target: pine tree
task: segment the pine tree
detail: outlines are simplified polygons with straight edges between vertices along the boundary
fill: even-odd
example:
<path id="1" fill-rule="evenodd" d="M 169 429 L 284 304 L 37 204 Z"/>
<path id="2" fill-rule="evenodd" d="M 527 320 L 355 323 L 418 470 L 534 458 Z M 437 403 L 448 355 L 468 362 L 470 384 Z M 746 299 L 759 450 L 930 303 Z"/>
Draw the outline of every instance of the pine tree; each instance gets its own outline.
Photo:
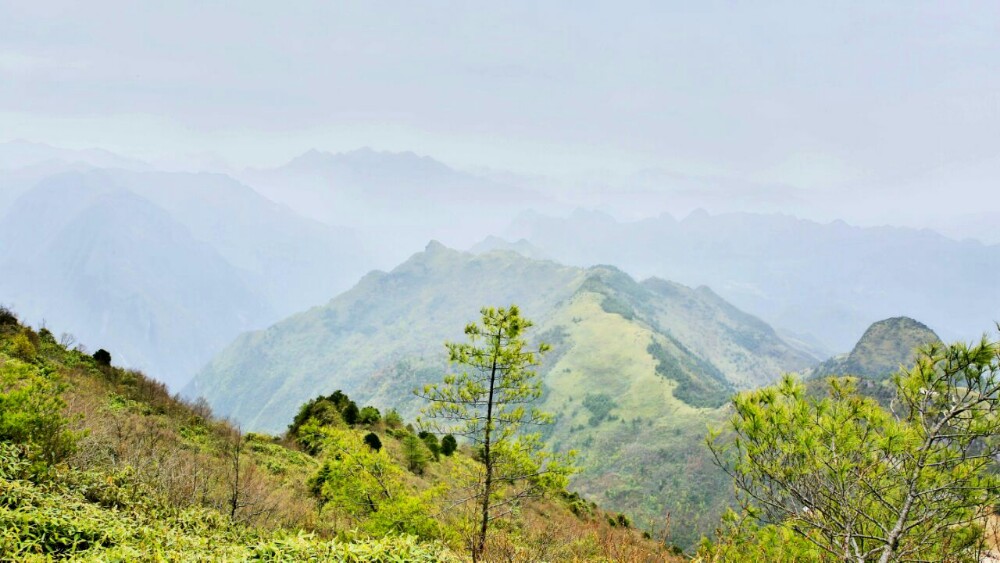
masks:
<path id="1" fill-rule="evenodd" d="M 454 433 L 462 436 L 481 452 L 482 470 L 473 495 L 478 507 L 477 530 L 472 545 L 473 560 L 483 557 L 490 522 L 508 513 L 524 498 L 541 495 L 550 486 L 563 486 L 571 470 L 565 460 L 543 453 L 538 434 L 521 434 L 522 426 L 550 423 L 552 417 L 529 405 L 541 397 L 542 384 L 533 369 L 550 346 L 543 343 L 530 349 L 523 335 L 534 323 L 522 317 L 516 305 L 507 308 L 483 308 L 481 324 L 471 323 L 465 328 L 468 343 L 446 343 L 451 364 L 461 367 L 461 372 L 447 375 L 441 384 L 429 384 L 414 392 L 431 403 L 422 411 L 426 418 L 419 420 L 422 426 L 440 433 Z"/>

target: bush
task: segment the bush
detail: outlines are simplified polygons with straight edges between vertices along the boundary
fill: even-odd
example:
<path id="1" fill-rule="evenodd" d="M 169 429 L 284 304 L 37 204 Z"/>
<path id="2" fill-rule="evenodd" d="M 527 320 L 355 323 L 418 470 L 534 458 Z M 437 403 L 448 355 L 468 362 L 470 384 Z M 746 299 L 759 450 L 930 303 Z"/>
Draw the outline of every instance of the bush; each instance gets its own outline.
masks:
<path id="1" fill-rule="evenodd" d="M 93 355 L 94 360 L 100 365 L 107 366 L 111 365 L 112 358 L 110 353 L 102 348 L 95 352 Z"/>
<path id="2" fill-rule="evenodd" d="M 381 419 L 381 415 L 377 408 L 370 406 L 365 406 L 360 411 L 358 420 L 361 424 L 370 425 L 378 423 Z"/>
<path id="3" fill-rule="evenodd" d="M 349 425 L 355 425 L 359 421 L 360 413 L 356 404 L 352 401 L 350 401 L 341 413 L 343 420 Z"/>
<path id="4" fill-rule="evenodd" d="M 19 321 L 15 313 L 5 306 L 0 305 L 0 327 L 15 327 L 19 325 Z"/>
<path id="5" fill-rule="evenodd" d="M 420 437 L 432 455 L 435 461 L 438 461 L 440 456 L 441 448 L 436 435 L 429 433 L 420 433 L 425 435 Z"/>
<path id="6" fill-rule="evenodd" d="M 22 332 L 17 334 L 11 339 L 10 350 L 11 355 L 26 362 L 30 362 L 35 359 L 37 352 L 36 348 L 27 335 Z"/>
<path id="7" fill-rule="evenodd" d="M 365 444 L 369 446 L 372 450 L 377 451 L 381 450 L 382 446 L 381 440 L 379 438 L 375 433 L 368 433 L 364 438 Z"/>
<path id="8" fill-rule="evenodd" d="M 327 398 L 323 397 L 319 397 L 302 405 L 288 428 L 289 435 L 294 436 L 298 436 L 301 428 L 310 420 L 314 420 L 319 424 L 324 426 L 332 424 L 341 417 L 340 416 L 334 403 Z"/>
<path id="9" fill-rule="evenodd" d="M 384 420 L 387 427 L 392 428 L 400 428 L 403 424 L 403 420 L 400 414 L 394 409 L 392 409 L 385 414 Z"/>
<path id="10" fill-rule="evenodd" d="M 40 460 L 49 463 L 54 463 L 63 459 L 74 451 L 77 436 L 68 430 L 68 421 L 63 414 L 65 403 L 61 396 L 64 386 L 55 374 L 32 365 L 16 362 L 0 363 L 0 440 L 32 446 Z"/>
<path id="11" fill-rule="evenodd" d="M 442 438 L 441 443 L 441 453 L 447 456 L 451 456 L 457 449 L 457 441 L 453 435 L 447 434 Z"/>

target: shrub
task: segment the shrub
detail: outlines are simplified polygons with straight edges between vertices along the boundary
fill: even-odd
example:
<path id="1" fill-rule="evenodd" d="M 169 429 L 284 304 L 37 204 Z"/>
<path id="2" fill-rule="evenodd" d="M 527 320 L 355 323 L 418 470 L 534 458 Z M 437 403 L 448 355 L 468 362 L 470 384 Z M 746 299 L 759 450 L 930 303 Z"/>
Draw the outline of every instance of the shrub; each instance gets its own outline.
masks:
<path id="1" fill-rule="evenodd" d="M 27 335 L 22 332 L 15 335 L 10 342 L 10 351 L 11 355 L 26 362 L 30 362 L 35 359 L 37 352 L 36 348 Z"/>
<path id="2" fill-rule="evenodd" d="M 381 419 L 380 411 L 376 408 L 371 406 L 365 406 L 360 411 L 358 421 L 362 424 L 369 425 L 378 423 Z"/>
<path id="3" fill-rule="evenodd" d="M 379 438 L 377 434 L 369 432 L 364 438 L 365 444 L 369 446 L 372 450 L 377 451 L 381 450 L 382 446 L 381 440 Z"/>
<path id="4" fill-rule="evenodd" d="M 403 420 L 400 414 L 394 409 L 392 409 L 385 414 L 384 421 L 387 427 L 392 428 L 400 428 L 403 424 Z"/>
<path id="5" fill-rule="evenodd" d="M 432 455 L 435 461 L 439 460 L 441 448 L 436 435 L 431 433 L 420 433 L 425 435 L 420 437 Z"/>
<path id="6" fill-rule="evenodd" d="M 442 438 L 441 443 L 441 453 L 447 456 L 451 456 L 457 449 L 457 441 L 453 435 L 447 434 Z"/>
<path id="7" fill-rule="evenodd" d="M 63 414 L 65 403 L 61 396 L 64 384 L 52 373 L 32 365 L 16 362 L 0 363 L 0 439 L 20 444 L 32 445 L 41 461 L 52 463 L 62 460 L 74 450 L 77 436 L 68 430 L 68 420 Z"/>
<path id="8" fill-rule="evenodd" d="M 341 413 L 343 420 L 349 425 L 355 425 L 359 421 L 360 413 L 356 404 L 352 401 L 350 401 Z"/>
<path id="9" fill-rule="evenodd" d="M 93 355 L 94 360 L 100 365 L 107 366 L 111 365 L 112 358 L 109 352 L 102 348 L 96 351 Z"/>
<path id="10" fill-rule="evenodd" d="M 19 325 L 19 321 L 15 313 L 7 307 L 0 305 L 0 327 L 15 327 Z"/>

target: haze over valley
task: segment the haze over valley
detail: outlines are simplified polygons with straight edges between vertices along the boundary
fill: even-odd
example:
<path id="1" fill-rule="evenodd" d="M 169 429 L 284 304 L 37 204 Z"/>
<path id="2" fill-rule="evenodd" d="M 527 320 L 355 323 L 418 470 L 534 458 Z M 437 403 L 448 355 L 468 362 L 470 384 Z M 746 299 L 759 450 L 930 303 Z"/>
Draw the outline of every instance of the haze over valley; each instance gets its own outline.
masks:
<path id="1" fill-rule="evenodd" d="M 1000 557 L 997 514 L 1000 468 L 990 461 L 1000 423 L 1000 195 L 1000 9 L 995 5 L 686 5 L 667 3 L 504 5 L 381 3 L 81 5 L 57 0 L 29 4 L 0 1 L 0 475 L 13 500 L 1 509 L 0 559 L 65 555 L 126 560 L 150 554 L 225 560 L 269 555 L 320 560 L 354 550 L 422 560 L 776 560 L 893 560 Z M 66 506 L 65 537 L 35 533 Z M 932 501 L 928 483 L 959 483 Z M 959 529 L 966 544 L 944 537 Z"/>

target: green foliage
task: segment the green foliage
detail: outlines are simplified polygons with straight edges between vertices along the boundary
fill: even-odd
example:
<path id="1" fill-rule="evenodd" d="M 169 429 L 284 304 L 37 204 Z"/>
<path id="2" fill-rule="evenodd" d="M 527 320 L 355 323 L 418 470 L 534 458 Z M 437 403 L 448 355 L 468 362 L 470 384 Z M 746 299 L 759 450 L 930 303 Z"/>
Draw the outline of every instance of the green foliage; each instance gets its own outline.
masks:
<path id="1" fill-rule="evenodd" d="M 601 302 L 601 306 L 604 311 L 611 314 L 617 314 L 628 320 L 634 319 L 636 315 L 634 309 L 624 300 L 612 295 L 605 295 Z"/>
<path id="2" fill-rule="evenodd" d="M 381 416 L 377 408 L 369 406 L 359 409 L 356 403 L 341 391 L 337 390 L 329 396 L 320 396 L 303 404 L 299 409 L 288 429 L 288 434 L 294 437 L 304 445 L 308 442 L 310 453 L 316 454 L 320 445 L 314 438 L 316 427 L 335 425 L 341 421 L 350 426 L 357 424 L 374 425 L 380 421 Z M 303 432 L 303 428 L 311 421 L 315 424 L 307 432 Z"/>
<path id="3" fill-rule="evenodd" d="M 390 535 L 382 538 L 348 542 L 318 542 L 308 536 L 301 535 L 288 538 L 279 538 L 256 544 L 251 548 L 249 559 L 257 561 L 296 563 L 300 561 L 336 561 L 346 563 L 454 563 L 462 560 L 438 543 L 429 543 L 412 536 L 400 536 Z"/>
<path id="4" fill-rule="evenodd" d="M 0 360 L 0 440 L 29 445 L 37 452 L 37 457 L 49 464 L 62 460 L 74 450 L 77 435 L 68 429 L 69 421 L 62 413 L 65 406 L 61 394 L 65 386 L 53 370 L 15 360 Z"/>
<path id="5" fill-rule="evenodd" d="M 442 438 L 440 446 L 442 454 L 446 456 L 450 456 L 456 451 L 458 446 L 457 441 L 454 436 L 450 434 L 447 434 Z"/>
<path id="6" fill-rule="evenodd" d="M 777 525 L 759 525 L 755 518 L 729 510 L 724 514 L 715 542 L 704 537 L 698 549 L 696 560 L 708 563 L 723 563 L 733 561 L 757 561 L 773 563 L 785 563 L 832 562 L 838 560 L 813 544 L 787 524 Z"/>
<path id="7" fill-rule="evenodd" d="M 302 427 L 309 421 L 313 420 L 322 425 L 329 425 L 340 419 L 339 413 L 334 403 L 324 397 L 319 397 L 302 405 L 288 428 L 289 435 L 294 436 L 298 436 Z"/>
<path id="8" fill-rule="evenodd" d="M 409 434 L 401 440 L 404 457 L 407 463 L 407 466 L 410 471 L 418 474 L 422 474 L 430 459 L 430 453 L 424 442 L 417 435 Z"/>
<path id="9" fill-rule="evenodd" d="M 377 434 L 371 432 L 365 435 L 364 440 L 365 444 L 369 446 L 373 450 L 377 452 L 382 449 L 382 443 L 380 439 Z"/>
<path id="10" fill-rule="evenodd" d="M 431 500 L 437 491 L 415 493 L 406 486 L 401 469 L 384 449 L 376 451 L 370 447 L 355 433 L 348 430 L 326 429 L 324 449 L 326 459 L 316 475 L 310 479 L 309 486 L 320 501 L 325 510 L 350 519 L 356 528 L 372 534 L 405 533 L 425 538 L 435 538 L 441 535 L 440 525 L 431 515 Z M 417 436 L 409 435 L 424 455 L 422 463 L 426 464 L 426 449 Z"/>
<path id="11" fill-rule="evenodd" d="M 605 393 L 589 394 L 585 395 L 582 404 L 591 414 L 588 423 L 591 426 L 596 426 L 608 418 L 611 411 L 617 407 L 617 405 L 611 396 Z"/>
<path id="12" fill-rule="evenodd" d="M 36 348 L 27 335 L 22 331 L 14 336 L 9 343 L 9 351 L 12 356 L 26 362 L 32 362 L 35 358 L 37 352 Z"/>
<path id="13" fill-rule="evenodd" d="M 732 393 L 732 388 L 718 369 L 703 360 L 689 360 L 683 362 L 665 350 L 663 346 L 654 340 L 647 349 L 648 353 L 657 360 L 656 370 L 659 375 L 678 382 L 674 392 L 675 397 L 695 407 L 716 408 L 726 403 Z M 683 349 L 679 342 L 673 341 L 674 345 Z M 694 358 L 689 353 L 684 358 Z"/>
<path id="14" fill-rule="evenodd" d="M 183 561 L 242 561 L 249 560 L 291 562 L 310 560 L 364 562 L 417 562 L 460 561 L 445 546 L 400 533 L 389 533 L 377 539 L 325 540 L 307 532 L 265 531 L 230 525 L 217 511 L 197 508 L 177 510 L 154 503 L 127 505 L 124 509 L 110 508 L 89 500 L 75 484 L 58 480 L 42 484 L 21 480 L 3 480 L 0 487 L 0 559 L 20 561 L 46 561 L 66 558 L 89 561 L 125 561 L 148 560 Z M 0 464 L 5 464 L 6 450 L 0 443 Z M 124 488 L 111 483 L 107 488 Z"/>
<path id="15" fill-rule="evenodd" d="M 110 353 L 103 349 L 98 349 L 93 355 L 94 361 L 100 365 L 109 366 L 111 365 L 112 358 Z"/>
<path id="16" fill-rule="evenodd" d="M 10 309 L 0 304 L 0 329 L 19 326 L 19 322 L 15 313 Z"/>
<path id="17" fill-rule="evenodd" d="M 352 426 L 359 422 L 360 412 L 356 404 L 351 400 L 341 412 L 344 422 Z"/>
<path id="18" fill-rule="evenodd" d="M 470 323 L 465 327 L 468 343 L 446 343 L 450 362 L 463 368 L 460 373 L 447 375 L 442 384 L 429 384 L 414 392 L 431 402 L 422 412 L 429 417 L 428 428 L 462 434 L 480 451 L 485 471 L 475 490 L 477 502 L 482 508 L 473 551 L 474 558 L 483 554 L 490 521 L 498 516 L 494 513 L 498 507 L 516 505 L 519 499 L 543 494 L 547 490 L 564 488 L 570 468 L 564 460 L 543 452 L 539 435 L 519 433 L 523 425 L 551 423 L 551 416 L 527 405 L 541 397 L 542 384 L 533 369 L 550 346 L 543 343 L 533 350 L 528 348 L 523 333 L 534 325 L 531 321 L 522 317 L 516 304 L 506 308 L 481 308 L 482 324 Z M 511 490 L 500 488 L 505 482 Z"/>
<path id="19" fill-rule="evenodd" d="M 390 409 L 386 414 L 384 418 L 384 422 L 387 427 L 392 429 L 399 428 L 403 426 L 403 420 L 399 412 L 394 409 Z"/>
<path id="20" fill-rule="evenodd" d="M 89 561 L 167 560 L 172 561 L 240 560 L 447 561 L 457 560 L 445 546 L 424 539 L 441 536 L 440 523 L 428 514 L 437 490 L 415 491 L 398 477 L 402 473 L 395 461 L 382 455 L 389 473 L 381 478 L 392 493 L 392 500 L 378 499 L 380 511 L 357 520 L 356 532 L 340 534 L 341 541 L 329 540 L 329 528 L 315 526 L 314 517 L 301 507 L 305 498 L 305 476 L 319 465 L 313 458 L 284 446 L 281 440 L 260 434 L 248 434 L 239 439 L 240 459 L 232 458 L 229 436 L 234 430 L 198 404 L 189 405 L 172 398 L 163 386 L 136 372 L 101 364 L 95 357 L 60 346 L 47 330 L 39 334 L 15 324 L 0 327 L 0 561 L 84 560 Z M 346 396 L 335 394 L 307 406 L 295 429 L 298 438 L 320 450 L 331 441 L 332 424 L 343 427 L 337 407 L 350 404 Z M 340 430 L 349 434 L 350 453 L 373 452 L 354 431 Z M 241 518 L 230 520 L 227 494 L 237 494 Z M 29 362 L 21 358 L 25 341 L 35 350 Z M 337 490 L 324 481 L 316 493 Z M 344 454 L 336 446 L 348 439 L 334 440 L 334 455 Z M 70 431 L 70 426 L 87 428 L 88 433 Z M 238 482 L 230 470 L 239 466 Z M 344 484 L 358 489 L 358 479 Z M 329 504 L 326 513 L 338 510 Z"/>
<path id="21" fill-rule="evenodd" d="M 441 446 L 435 434 L 429 433 L 422 433 L 421 439 L 436 462 L 440 459 L 441 450 Z"/>
<path id="22" fill-rule="evenodd" d="M 358 421 L 360 424 L 371 425 L 378 423 L 381 419 L 380 411 L 376 408 L 371 406 L 365 406 L 360 411 Z"/>
<path id="23" fill-rule="evenodd" d="M 853 378 L 830 379 L 827 396 L 809 396 L 801 383 L 788 375 L 777 386 L 740 394 L 733 401 L 735 413 L 725 433 L 712 433 L 708 441 L 720 466 L 732 476 L 746 512 L 796 532 L 831 557 L 863 561 L 892 561 L 916 557 L 933 560 L 973 557 L 982 546 L 981 524 L 1000 499 L 1000 484 L 995 461 L 1000 453 L 1000 344 L 983 341 L 976 345 L 929 346 L 922 351 L 914 369 L 895 375 L 894 414 L 858 392 Z"/>

